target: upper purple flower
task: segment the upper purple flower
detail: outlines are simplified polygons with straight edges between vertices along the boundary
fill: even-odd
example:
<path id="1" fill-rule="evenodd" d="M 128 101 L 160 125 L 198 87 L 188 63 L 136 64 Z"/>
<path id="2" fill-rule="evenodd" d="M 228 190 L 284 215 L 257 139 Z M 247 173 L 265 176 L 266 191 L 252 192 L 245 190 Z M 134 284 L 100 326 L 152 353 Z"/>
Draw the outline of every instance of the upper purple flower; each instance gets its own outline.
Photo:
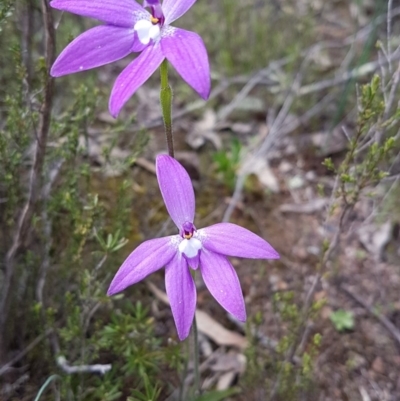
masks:
<path id="1" fill-rule="evenodd" d="M 262 259 L 278 259 L 279 255 L 266 241 L 248 230 L 231 223 L 221 223 L 197 230 L 193 223 L 195 212 L 195 201 L 193 188 L 187 172 L 176 160 L 166 155 L 159 155 L 156 161 L 156 173 L 161 192 L 169 214 L 179 230 L 179 234 L 145 241 L 129 255 L 116 274 L 108 290 L 108 295 L 112 295 L 141 280 L 148 275 L 165 266 L 165 277 L 166 291 L 169 299 L 179 338 L 183 340 L 188 336 L 196 308 L 196 288 L 189 267 L 195 270 L 199 267 L 206 286 L 222 307 L 241 321 L 246 321 L 245 305 L 237 274 L 226 256 Z"/>
<path id="2" fill-rule="evenodd" d="M 207 54 L 203 41 L 196 33 L 173 27 L 169 25 L 184 14 L 193 4 L 197 0 L 164 0 L 162 4 L 157 0 L 144 0 L 143 6 L 149 8 L 150 13 L 133 0 L 52 0 L 50 5 L 57 9 L 100 20 L 106 24 L 92 28 L 80 35 L 65 48 L 52 66 L 51 75 L 55 77 L 90 69 L 113 62 L 122 58 L 133 52 L 142 52 L 122 72 L 118 77 L 114 85 L 110 98 L 109 105 L 110 112 L 115 118 L 124 105 L 134 93 L 154 72 L 166 57 L 185 81 L 204 99 L 208 98 L 210 91 L 210 74 Z"/>

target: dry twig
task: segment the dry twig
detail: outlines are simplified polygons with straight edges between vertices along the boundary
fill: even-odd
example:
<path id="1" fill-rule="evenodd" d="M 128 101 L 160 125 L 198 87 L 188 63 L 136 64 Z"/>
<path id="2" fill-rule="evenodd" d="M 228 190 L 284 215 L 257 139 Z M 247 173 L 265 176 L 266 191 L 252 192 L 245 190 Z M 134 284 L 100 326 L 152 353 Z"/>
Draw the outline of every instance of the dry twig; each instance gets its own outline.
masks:
<path id="1" fill-rule="evenodd" d="M 26 382 L 28 381 L 30 377 L 28 373 L 27 373 L 25 374 L 24 374 L 15 381 L 14 383 L 10 384 L 6 383 L 0 390 L 0 395 L 6 395 L 16 391 L 19 388 Z"/>
<path id="2" fill-rule="evenodd" d="M 351 298 L 364 308 L 367 312 L 381 323 L 383 327 L 385 327 L 392 336 L 397 342 L 400 346 L 400 332 L 392 322 L 385 316 L 381 314 L 376 311 L 369 305 L 359 296 L 353 292 L 350 288 L 344 285 L 339 285 L 339 289 L 344 292 L 347 296 Z"/>
<path id="3" fill-rule="evenodd" d="M 50 329 L 44 333 L 40 335 L 27 346 L 24 350 L 19 353 L 10 361 L 4 365 L 0 368 L 0 376 L 1 376 L 11 370 L 13 365 L 19 361 L 23 358 L 33 349 L 47 336 L 54 330 Z"/>
<path id="4" fill-rule="evenodd" d="M 58 356 L 57 359 L 57 364 L 64 372 L 68 374 L 83 373 L 98 373 L 103 375 L 112 369 L 112 364 L 105 364 L 83 365 L 70 365 L 64 356 Z"/>

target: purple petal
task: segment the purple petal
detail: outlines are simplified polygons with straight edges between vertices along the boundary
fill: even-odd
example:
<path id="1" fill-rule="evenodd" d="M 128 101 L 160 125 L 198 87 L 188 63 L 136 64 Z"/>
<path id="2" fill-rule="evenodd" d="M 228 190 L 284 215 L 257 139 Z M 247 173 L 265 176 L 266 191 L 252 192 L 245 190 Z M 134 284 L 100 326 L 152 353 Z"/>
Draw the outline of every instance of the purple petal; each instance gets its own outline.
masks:
<path id="1" fill-rule="evenodd" d="M 138 34 L 135 30 L 134 36 L 133 43 L 131 51 L 134 52 L 141 52 L 147 47 L 151 45 L 152 44 L 143 44 L 140 40 L 138 36 Z"/>
<path id="2" fill-rule="evenodd" d="M 259 236 L 244 228 L 231 223 L 220 223 L 198 230 L 198 236 L 201 240 L 204 247 L 208 250 L 229 256 L 257 259 L 279 259 L 279 254 L 273 249 L 271 245 Z"/>
<path id="3" fill-rule="evenodd" d="M 169 214 L 179 230 L 185 222 L 194 222 L 195 205 L 194 190 L 189 176 L 183 166 L 173 158 L 167 155 L 159 155 L 156 159 L 156 172 L 159 185 L 165 204 Z"/>
<path id="4" fill-rule="evenodd" d="M 107 295 L 113 295 L 138 282 L 150 274 L 156 271 L 162 267 L 168 264 L 177 252 L 177 248 L 173 244 L 173 238 L 176 236 L 170 236 L 146 241 L 137 247 L 127 258 L 117 272 L 108 289 Z"/>
<path id="5" fill-rule="evenodd" d="M 101 25 L 93 28 L 83 33 L 70 43 L 61 53 L 53 65 L 51 71 L 51 75 L 55 77 L 78 72 L 101 66 L 118 60 L 128 55 L 132 50 L 134 39 L 134 30 L 130 29 L 105 25 Z"/>
<path id="6" fill-rule="evenodd" d="M 244 301 L 239 280 L 237 275 L 231 263 L 222 255 L 205 250 L 202 250 L 200 257 L 200 271 L 201 269 L 203 279 L 209 291 L 224 309 L 241 321 L 246 321 L 246 314 Z"/>
<path id="7" fill-rule="evenodd" d="M 111 93 L 109 105 L 110 114 L 116 117 L 124 105 L 141 85 L 150 77 L 163 61 L 164 57 L 158 46 L 149 46 L 144 49 L 142 53 L 125 68 L 117 78 Z"/>
<path id="8" fill-rule="evenodd" d="M 165 17 L 165 24 L 169 25 L 171 23 L 180 17 L 188 11 L 192 6 L 196 0 L 164 0 L 162 6 Z"/>
<path id="9" fill-rule="evenodd" d="M 144 13 L 148 14 L 145 9 L 133 0 L 54 0 L 49 4 L 54 8 L 87 17 L 95 19 L 114 25 L 124 27 L 133 27 L 138 17 L 137 14 Z"/>
<path id="10" fill-rule="evenodd" d="M 185 81 L 205 100 L 209 98 L 211 84 L 210 77 L 210 70 L 207 53 L 203 42 L 200 36 L 193 32 L 175 28 L 167 28 L 162 34 L 161 44 L 162 50 L 165 56 Z"/>
<path id="11" fill-rule="evenodd" d="M 197 270 L 200 262 L 200 251 L 195 257 L 191 258 L 186 257 L 187 262 L 191 269 L 192 268 L 193 270 Z"/>
<path id="12" fill-rule="evenodd" d="M 194 317 L 196 306 L 196 288 L 188 266 L 186 260 L 178 252 L 173 260 L 166 266 L 165 277 L 166 290 L 170 303 L 172 312 L 180 340 L 184 340 L 188 336 Z"/>

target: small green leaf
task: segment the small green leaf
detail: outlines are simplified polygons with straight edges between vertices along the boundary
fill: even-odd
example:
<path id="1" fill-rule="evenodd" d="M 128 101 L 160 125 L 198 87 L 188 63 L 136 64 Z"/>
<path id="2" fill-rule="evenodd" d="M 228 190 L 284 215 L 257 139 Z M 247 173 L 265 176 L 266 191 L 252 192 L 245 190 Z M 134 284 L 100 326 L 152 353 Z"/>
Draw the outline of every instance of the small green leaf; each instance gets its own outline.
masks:
<path id="1" fill-rule="evenodd" d="M 330 318 L 336 330 L 340 332 L 346 330 L 351 330 L 353 329 L 355 324 L 353 312 L 344 310 L 342 309 L 337 310 L 339 311 L 333 312 L 330 316 Z"/>
<path id="2" fill-rule="evenodd" d="M 237 388 L 231 388 L 226 390 L 220 391 L 212 391 L 204 394 L 194 399 L 193 401 L 221 401 L 225 399 L 226 398 L 239 393 L 241 391 Z"/>
<path id="3" fill-rule="evenodd" d="M 335 167 L 331 158 L 324 158 L 326 159 L 322 162 L 322 166 L 323 165 L 330 171 L 335 171 Z"/>

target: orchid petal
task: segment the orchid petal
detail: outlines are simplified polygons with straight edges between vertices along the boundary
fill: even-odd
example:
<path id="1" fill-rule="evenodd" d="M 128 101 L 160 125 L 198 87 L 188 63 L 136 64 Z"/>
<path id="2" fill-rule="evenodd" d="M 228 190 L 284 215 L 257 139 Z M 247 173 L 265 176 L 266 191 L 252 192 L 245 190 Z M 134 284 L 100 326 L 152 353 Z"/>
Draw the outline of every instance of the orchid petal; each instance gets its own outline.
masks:
<path id="1" fill-rule="evenodd" d="M 106 23 L 122 27 L 133 27 L 139 15 L 150 15 L 143 7 L 133 0 L 78 0 L 54 0 L 49 4 L 54 8 L 64 11 L 99 20 Z"/>
<path id="2" fill-rule="evenodd" d="M 164 55 L 186 82 L 205 100 L 209 98 L 211 84 L 210 77 L 210 68 L 206 49 L 200 36 L 193 32 L 175 28 L 169 27 L 162 31 L 161 45 Z"/>
<path id="3" fill-rule="evenodd" d="M 186 256 L 185 257 L 190 268 L 194 270 L 197 270 L 200 262 L 200 251 L 197 255 L 191 258 L 190 258 Z"/>
<path id="4" fill-rule="evenodd" d="M 155 6 L 160 4 L 160 0 L 144 0 L 143 3 L 143 7 L 148 7 Z"/>
<path id="5" fill-rule="evenodd" d="M 117 78 L 111 93 L 109 104 L 110 113 L 115 117 L 117 116 L 124 105 L 141 85 L 149 78 L 160 65 L 164 58 L 158 46 L 149 46 L 144 49 L 140 55 L 127 66 Z"/>
<path id="6" fill-rule="evenodd" d="M 93 28 L 80 35 L 67 46 L 61 53 L 53 65 L 51 71 L 51 75 L 56 77 L 90 69 L 110 63 L 120 59 L 126 56 L 132 51 L 134 30 L 130 29 L 105 25 L 101 25 Z"/>
<path id="7" fill-rule="evenodd" d="M 246 321 L 246 314 L 244 301 L 238 277 L 231 263 L 222 255 L 205 250 L 203 250 L 200 255 L 200 268 L 204 282 L 210 292 L 220 304 L 226 310 L 240 321 Z"/>
<path id="8" fill-rule="evenodd" d="M 188 11 L 192 6 L 196 0 L 164 0 L 162 6 L 165 17 L 165 24 L 169 25 L 180 17 Z"/>
<path id="9" fill-rule="evenodd" d="M 177 253 L 170 263 L 166 266 L 165 273 L 165 279 L 166 291 L 170 302 L 171 308 L 178 334 L 180 340 L 184 340 L 188 336 L 194 317 L 196 306 L 196 288 L 185 258 L 181 254 Z"/>
<path id="10" fill-rule="evenodd" d="M 132 52 L 141 52 L 149 45 L 147 44 L 143 44 L 140 40 L 137 32 L 134 33 L 133 45 L 131 49 Z"/>
<path id="11" fill-rule="evenodd" d="M 117 272 L 109 287 L 107 294 L 112 295 L 119 292 L 132 285 L 140 281 L 147 276 L 168 264 L 177 252 L 174 240 L 176 236 L 170 236 L 168 237 L 158 238 L 146 241 L 137 247 L 127 258 Z"/>
<path id="12" fill-rule="evenodd" d="M 199 239 L 200 237 L 204 248 L 217 253 L 229 256 L 257 259 L 279 259 L 279 255 L 272 247 L 269 243 L 257 235 L 246 229 L 237 225 L 230 223 L 220 223 L 198 230 L 197 233 Z"/>
<path id="13" fill-rule="evenodd" d="M 167 155 L 158 155 L 156 161 L 156 172 L 159 185 L 162 196 L 167 209 L 170 216 L 180 230 L 184 222 L 194 222 L 195 206 L 195 200 L 193 187 L 189 176 L 183 166 L 173 158 Z"/>

